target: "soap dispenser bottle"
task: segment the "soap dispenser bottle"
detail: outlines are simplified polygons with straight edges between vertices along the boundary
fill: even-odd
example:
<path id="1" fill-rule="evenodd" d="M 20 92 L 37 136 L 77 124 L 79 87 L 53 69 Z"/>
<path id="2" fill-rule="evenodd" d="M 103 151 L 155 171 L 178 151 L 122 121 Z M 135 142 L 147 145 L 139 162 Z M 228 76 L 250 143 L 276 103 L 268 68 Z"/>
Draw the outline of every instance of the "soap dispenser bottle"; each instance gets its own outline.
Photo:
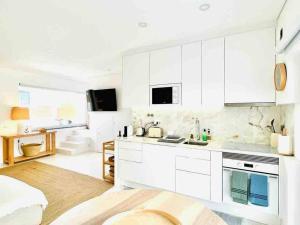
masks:
<path id="1" fill-rule="evenodd" d="M 206 142 L 207 140 L 207 134 L 206 129 L 204 129 L 202 135 L 202 141 Z"/>

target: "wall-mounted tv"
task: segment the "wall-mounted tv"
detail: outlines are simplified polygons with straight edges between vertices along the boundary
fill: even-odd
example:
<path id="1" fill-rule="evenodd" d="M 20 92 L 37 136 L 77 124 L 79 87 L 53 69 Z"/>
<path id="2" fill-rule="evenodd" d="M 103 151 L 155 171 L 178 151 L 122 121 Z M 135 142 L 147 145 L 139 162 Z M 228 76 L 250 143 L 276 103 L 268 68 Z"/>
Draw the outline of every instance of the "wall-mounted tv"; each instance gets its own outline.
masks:
<path id="1" fill-rule="evenodd" d="M 116 89 L 102 89 L 98 90 L 88 90 L 86 93 L 87 95 L 88 111 L 117 111 L 117 104 Z"/>

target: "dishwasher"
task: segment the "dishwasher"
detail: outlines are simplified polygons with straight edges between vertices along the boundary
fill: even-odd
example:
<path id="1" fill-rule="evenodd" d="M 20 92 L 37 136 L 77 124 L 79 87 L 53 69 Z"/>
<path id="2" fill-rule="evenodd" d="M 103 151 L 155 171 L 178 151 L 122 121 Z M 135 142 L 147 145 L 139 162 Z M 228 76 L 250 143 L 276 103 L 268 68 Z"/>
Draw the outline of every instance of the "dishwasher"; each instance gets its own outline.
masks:
<path id="1" fill-rule="evenodd" d="M 232 153 L 228 153 L 224 152 L 223 155 L 223 202 L 227 203 L 241 207 L 248 207 L 252 209 L 258 210 L 262 212 L 271 214 L 275 215 L 279 215 L 279 158 L 274 157 L 258 156 L 250 155 L 246 154 Z M 249 179 L 251 174 L 257 174 L 266 176 L 268 181 L 268 199 L 269 203 L 268 206 L 261 206 L 255 205 L 249 202 L 245 205 L 234 201 L 231 196 L 231 177 L 233 171 L 241 171 L 247 173 Z"/>

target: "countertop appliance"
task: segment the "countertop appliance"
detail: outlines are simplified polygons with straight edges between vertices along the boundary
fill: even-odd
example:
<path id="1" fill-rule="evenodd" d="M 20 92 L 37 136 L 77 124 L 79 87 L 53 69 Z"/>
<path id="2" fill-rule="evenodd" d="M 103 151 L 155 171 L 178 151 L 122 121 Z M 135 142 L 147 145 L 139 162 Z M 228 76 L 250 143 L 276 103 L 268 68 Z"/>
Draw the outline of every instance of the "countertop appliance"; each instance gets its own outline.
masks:
<path id="1" fill-rule="evenodd" d="M 155 138 L 159 138 L 163 137 L 163 129 L 159 127 L 150 127 L 148 131 L 148 137 Z"/>
<path id="2" fill-rule="evenodd" d="M 181 84 L 169 84 L 167 85 L 160 85 L 150 86 L 150 104 L 153 105 L 162 105 L 166 104 L 171 105 L 180 105 L 181 103 Z"/>
<path id="3" fill-rule="evenodd" d="M 143 137 L 145 134 L 145 128 L 141 127 L 138 127 L 136 130 L 136 136 L 141 137 Z"/>
<path id="4" fill-rule="evenodd" d="M 244 154 L 234 153 L 228 153 L 224 152 L 223 155 L 223 202 L 239 206 L 240 207 L 250 207 L 252 209 L 259 210 L 262 212 L 279 215 L 279 158 Z M 262 175 L 266 176 L 268 180 L 268 198 L 269 204 L 267 207 L 263 206 L 254 205 L 250 202 L 246 205 L 234 202 L 231 196 L 231 179 L 233 171 L 239 171 L 247 173 L 250 180 L 250 174 L 255 174 Z"/>

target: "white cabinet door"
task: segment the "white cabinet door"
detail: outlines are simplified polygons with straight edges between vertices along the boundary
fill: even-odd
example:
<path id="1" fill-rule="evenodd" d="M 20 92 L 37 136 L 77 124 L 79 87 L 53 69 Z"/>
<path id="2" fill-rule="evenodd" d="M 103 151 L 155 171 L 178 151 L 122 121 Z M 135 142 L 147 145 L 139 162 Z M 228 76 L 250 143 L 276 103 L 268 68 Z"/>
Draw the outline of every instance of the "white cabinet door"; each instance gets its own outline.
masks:
<path id="1" fill-rule="evenodd" d="M 144 144 L 143 149 L 143 171 L 141 171 L 143 175 L 143 183 L 146 185 L 171 191 L 175 191 L 175 157 L 174 153 L 175 151 L 174 147 Z"/>
<path id="2" fill-rule="evenodd" d="M 176 170 L 176 192 L 194 197 L 203 199 L 208 200 L 210 200 L 210 176 L 201 174 L 188 172 L 184 171 Z"/>
<path id="3" fill-rule="evenodd" d="M 300 1 L 298 0 L 288 0 L 284 6 L 283 10 L 282 10 L 278 20 L 277 19 L 276 38 L 277 51 L 280 52 L 284 50 L 289 44 L 295 36 L 299 31 L 300 27 Z"/>
<path id="4" fill-rule="evenodd" d="M 142 183 L 143 178 L 143 174 L 141 173 L 142 169 L 142 163 L 134 162 L 123 160 L 119 160 L 118 165 L 118 179 L 120 179 L 124 181 L 129 181 L 137 183 Z"/>
<path id="5" fill-rule="evenodd" d="M 224 47 L 224 38 L 220 38 L 216 39 L 208 40 L 202 42 L 202 102 L 203 106 L 224 106 Z"/>
<path id="6" fill-rule="evenodd" d="M 201 42 L 189 44 L 182 46 L 182 105 L 185 107 L 201 107 L 202 100 L 201 81 L 202 83 L 201 76 L 201 53 L 202 49 Z"/>
<path id="7" fill-rule="evenodd" d="M 123 57 L 123 69 L 122 90 L 122 104 L 123 108 L 138 107 L 149 106 L 149 53 L 144 53 L 140 54 L 126 56 Z"/>
<path id="8" fill-rule="evenodd" d="M 257 102 L 264 103 L 275 102 L 275 90 L 274 86 L 273 75 L 275 60 L 275 46 L 274 29 L 271 28 L 229 36 L 225 38 L 225 103 L 253 103 Z"/>
<path id="9" fill-rule="evenodd" d="M 150 84 L 153 85 L 165 84 L 174 83 L 181 83 L 181 46 L 175 46 L 177 47 L 168 48 L 152 51 L 150 54 Z"/>
<path id="10" fill-rule="evenodd" d="M 222 176 L 223 178 L 222 157 L 222 152 L 216 152 L 212 151 L 211 154 L 211 200 L 217 202 L 222 202 L 223 191 Z"/>

